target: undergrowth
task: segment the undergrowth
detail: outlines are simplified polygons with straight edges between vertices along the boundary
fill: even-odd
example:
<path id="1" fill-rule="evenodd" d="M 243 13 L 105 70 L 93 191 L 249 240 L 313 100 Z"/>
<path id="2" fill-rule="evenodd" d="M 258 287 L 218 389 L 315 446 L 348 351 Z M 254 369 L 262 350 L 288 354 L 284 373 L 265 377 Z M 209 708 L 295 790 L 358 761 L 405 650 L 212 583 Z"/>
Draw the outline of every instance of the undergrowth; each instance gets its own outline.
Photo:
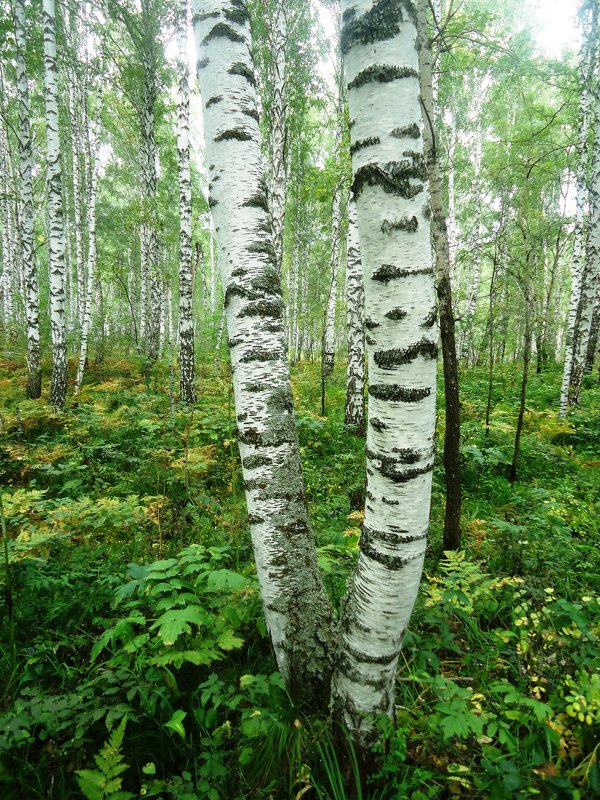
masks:
<path id="1" fill-rule="evenodd" d="M 0 579 L 7 606 L 1 624 L 0 795 L 7 800 L 159 797 L 168 800 L 267 798 L 345 799 L 343 763 L 357 766 L 350 747 L 343 760 L 327 720 L 291 705 L 273 661 L 261 612 L 246 522 L 230 380 L 226 373 L 200 376 L 197 408 L 181 410 L 169 395 L 169 376 L 158 369 L 143 381 L 134 362 L 116 361 L 92 369 L 83 392 L 66 414 L 56 415 L 44 401 L 24 401 L 24 373 L 10 361 L 0 365 L 1 408 L 0 477 L 6 533 L 6 559 Z M 372 798 L 590 798 L 600 794 L 600 715 L 599 492 L 600 390 L 590 385 L 566 423 L 557 421 L 558 370 L 531 378 L 517 483 L 508 483 L 519 381 L 518 369 L 503 366 L 497 374 L 490 430 L 484 433 L 485 373 L 474 368 L 462 384 L 464 508 L 462 552 L 442 554 L 443 471 L 439 462 L 434 473 L 431 536 L 422 590 L 401 657 L 395 721 L 382 720 L 376 773 L 362 796 Z M 337 608 L 356 558 L 364 498 L 364 443 L 343 429 L 343 373 L 336 374 L 328 391 L 329 418 L 318 416 L 320 384 L 317 367 L 302 364 L 294 374 L 298 428 L 309 502 L 326 585 Z"/>

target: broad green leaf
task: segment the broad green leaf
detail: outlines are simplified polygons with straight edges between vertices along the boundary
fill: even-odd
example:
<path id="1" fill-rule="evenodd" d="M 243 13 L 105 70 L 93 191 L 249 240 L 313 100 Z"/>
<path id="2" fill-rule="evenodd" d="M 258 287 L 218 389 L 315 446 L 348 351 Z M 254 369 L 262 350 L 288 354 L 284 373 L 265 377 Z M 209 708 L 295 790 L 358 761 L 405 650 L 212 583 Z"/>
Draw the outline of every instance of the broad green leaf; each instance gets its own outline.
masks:
<path id="1" fill-rule="evenodd" d="M 188 713 L 178 709 L 173 714 L 170 720 L 164 724 L 168 728 L 179 734 L 184 740 L 186 735 L 184 726 L 183 725 L 183 721 Z"/>
<path id="2" fill-rule="evenodd" d="M 248 585 L 248 580 L 245 576 L 228 569 L 219 569 L 209 573 L 207 579 L 207 587 L 209 591 L 224 592 L 236 592 L 245 589 Z"/>
<path id="3" fill-rule="evenodd" d="M 206 625 L 210 620 L 210 616 L 199 606 L 189 606 L 181 609 L 173 609 L 162 614 L 151 627 L 152 630 L 158 628 L 158 635 L 166 645 L 172 645 L 184 633 L 190 633 L 192 623 L 199 626 Z"/>

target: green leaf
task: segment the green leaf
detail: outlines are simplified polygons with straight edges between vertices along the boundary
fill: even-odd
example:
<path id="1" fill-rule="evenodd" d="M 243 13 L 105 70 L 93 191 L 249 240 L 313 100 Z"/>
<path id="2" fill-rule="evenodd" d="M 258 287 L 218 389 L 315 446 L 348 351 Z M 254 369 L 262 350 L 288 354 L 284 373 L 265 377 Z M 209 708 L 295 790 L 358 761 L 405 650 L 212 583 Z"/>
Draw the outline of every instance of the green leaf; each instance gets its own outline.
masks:
<path id="1" fill-rule="evenodd" d="M 217 641 L 217 645 L 222 649 L 227 651 L 240 648 L 244 644 L 244 640 L 234 634 L 234 631 L 228 629 L 220 635 Z"/>
<path id="2" fill-rule="evenodd" d="M 186 734 L 185 729 L 183 725 L 183 721 L 187 715 L 187 713 L 179 709 L 173 713 L 173 715 L 169 721 L 165 723 L 165 727 L 169 728 L 181 736 L 182 739 L 185 739 Z"/>
<path id="3" fill-rule="evenodd" d="M 189 606 L 181 609 L 174 609 L 166 612 L 156 620 L 156 621 L 151 627 L 152 630 L 158 628 L 158 635 L 165 645 L 172 646 L 183 633 L 190 633 L 192 624 L 200 626 L 208 624 L 212 618 L 199 606 Z"/>
<path id="4" fill-rule="evenodd" d="M 219 569 L 209 573 L 207 579 L 207 588 L 209 591 L 222 592 L 236 592 L 245 589 L 249 584 L 248 579 L 240 574 L 228 569 Z"/>

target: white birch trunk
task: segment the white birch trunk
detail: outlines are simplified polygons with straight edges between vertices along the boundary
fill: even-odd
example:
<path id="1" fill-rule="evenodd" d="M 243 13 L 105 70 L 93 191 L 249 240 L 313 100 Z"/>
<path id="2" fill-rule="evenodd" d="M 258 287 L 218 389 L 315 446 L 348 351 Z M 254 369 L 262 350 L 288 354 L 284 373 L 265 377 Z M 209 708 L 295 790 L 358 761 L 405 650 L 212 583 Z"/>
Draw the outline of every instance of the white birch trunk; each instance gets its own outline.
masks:
<path id="1" fill-rule="evenodd" d="M 332 201 L 331 246 L 331 275 L 324 323 L 323 346 L 323 367 L 325 375 L 331 375 L 335 365 L 335 327 L 338 278 L 340 255 L 341 199 L 341 188 L 339 184 L 334 189 Z"/>
<path id="2" fill-rule="evenodd" d="M 38 278 L 35 254 L 34 229 L 35 215 L 33 202 L 32 181 L 33 162 L 29 96 L 26 57 L 26 21 L 24 0 L 14 0 L 14 23 L 15 27 L 17 88 L 19 108 L 18 116 L 19 166 L 21 205 L 20 222 L 20 233 L 22 245 L 22 268 L 24 283 L 25 310 L 27 331 L 27 357 L 28 379 L 27 394 L 30 399 L 38 399 L 41 393 L 39 299 Z"/>
<path id="3" fill-rule="evenodd" d="M 393 714 L 394 680 L 402 641 L 418 590 L 428 531 L 434 444 L 437 336 L 434 289 L 419 97 L 419 82 L 414 4 L 409 0 L 396 5 L 377 0 L 342 0 L 342 49 L 350 110 L 353 157 L 353 194 L 356 202 L 365 287 L 369 392 L 367 443 L 367 498 L 359 561 L 352 581 L 341 622 L 342 644 L 333 682 L 334 710 L 359 746 L 369 745 L 376 735 L 375 714 Z"/>
<path id="4" fill-rule="evenodd" d="M 84 271 L 83 215 L 83 186 L 81 164 L 81 159 L 84 153 L 85 139 L 82 128 L 82 104 L 85 100 L 80 93 L 79 79 L 75 69 L 69 69 L 68 91 L 69 113 L 71 128 L 73 201 L 74 224 L 75 264 L 76 305 L 78 326 L 81 332 L 83 324 L 86 289 L 86 283 Z"/>
<path id="5" fill-rule="evenodd" d="M 590 226 L 587 259 L 587 267 L 583 272 L 581 282 L 581 294 L 578 317 L 578 334 L 576 348 L 574 352 L 569 401 L 573 406 L 579 403 L 595 304 L 598 284 L 600 277 L 600 76 L 596 68 L 593 92 L 594 135 L 589 193 L 590 215 Z"/>
<path id="6" fill-rule="evenodd" d="M 480 121 L 476 120 L 474 134 L 472 138 L 473 155 L 473 165 L 475 180 L 474 192 L 476 224 L 474 241 L 472 242 L 473 262 L 473 268 L 470 293 L 466 311 L 464 317 L 462 333 L 461 356 L 468 366 L 472 349 L 472 334 L 473 320 L 476 308 L 481 268 L 481 241 L 482 237 L 481 194 L 480 177 L 482 153 L 482 134 Z M 483 104 L 481 96 L 476 93 L 475 102 L 475 107 L 480 115 Z"/>
<path id="7" fill-rule="evenodd" d="M 100 122 L 101 94 L 99 90 L 93 122 L 86 138 L 86 153 L 89 166 L 89 190 L 87 208 L 88 249 L 85 290 L 84 296 L 80 301 L 82 308 L 80 348 L 76 378 L 74 388 L 74 395 L 78 394 L 81 388 L 88 352 L 88 346 L 92 317 L 92 310 L 93 288 L 95 278 L 97 259 L 96 220 L 96 201 L 99 160 L 98 156 L 100 133 Z M 102 82 L 98 77 L 99 86 Z"/>
<path id="8" fill-rule="evenodd" d="M 577 353 L 576 348 L 579 338 L 576 333 L 582 290 L 582 282 L 586 259 L 584 236 L 585 222 L 585 209 L 588 203 L 588 185 L 587 181 L 589 161 L 588 146 L 589 131 L 591 123 L 593 96 L 592 87 L 598 31 L 597 26 L 598 22 L 596 9 L 594 9 L 590 21 L 591 28 L 585 32 L 581 58 L 584 81 L 580 107 L 581 126 L 579 130 L 576 181 L 576 214 L 572 261 L 571 289 L 567 324 L 564 365 L 559 404 L 559 418 L 564 420 L 569 403 L 573 400 L 571 385 Z M 594 143 L 597 135 L 594 131 Z"/>
<path id="9" fill-rule="evenodd" d="M 321 581 L 306 507 L 290 384 L 280 282 L 273 245 L 260 148 L 254 72 L 252 62 L 249 18 L 245 5 L 237 0 L 193 0 L 193 15 L 197 47 L 198 79 L 203 100 L 210 201 L 216 229 L 227 320 L 240 450 L 251 534 L 265 615 L 279 669 L 290 691 L 310 701 L 327 690 L 331 664 L 331 610 Z"/>
<path id="10" fill-rule="evenodd" d="M 276 267 L 281 274 L 282 267 L 287 187 L 285 148 L 287 119 L 285 97 L 287 25 L 285 4 L 284 0 L 276 0 L 274 11 L 271 34 L 272 74 L 271 166 L 271 206 L 273 233 L 273 244 L 275 251 Z"/>
<path id="11" fill-rule="evenodd" d="M 56 31 L 55 0 L 43 0 L 44 58 L 47 159 L 48 227 L 50 318 L 52 341 L 52 372 L 50 397 L 52 406 L 59 410 L 63 409 L 66 401 L 67 381 L 67 359 L 65 313 L 65 291 L 64 236 L 58 108 L 57 100 L 58 80 L 56 57 Z"/>
<path id="12" fill-rule="evenodd" d="M 4 322 L 10 335 L 14 320 L 13 297 L 15 265 L 14 252 L 13 229 L 11 201 L 12 191 L 10 184 L 10 156 L 7 133 L 3 119 L 0 117 L 0 202 L 2 210 L 2 274 L 1 281 L 4 303 Z M 4 91 L 2 80 L 0 91 Z"/>
<path id="13" fill-rule="evenodd" d="M 187 405 L 193 405 L 195 401 L 195 385 L 193 306 L 192 255 L 192 202 L 189 133 L 189 117 L 190 113 L 187 44 L 188 16 L 188 0 L 179 0 L 177 11 L 177 66 L 179 86 L 177 121 L 177 137 L 179 192 L 179 220 L 180 226 L 179 249 L 179 349 L 180 371 L 180 400 Z"/>
<path id="14" fill-rule="evenodd" d="M 365 336 L 364 287 L 355 202 L 350 198 L 348 205 L 348 229 L 346 275 L 347 319 L 347 362 L 346 385 L 345 424 L 349 426 L 359 435 L 365 431 L 365 402 L 364 397 L 365 375 Z"/>

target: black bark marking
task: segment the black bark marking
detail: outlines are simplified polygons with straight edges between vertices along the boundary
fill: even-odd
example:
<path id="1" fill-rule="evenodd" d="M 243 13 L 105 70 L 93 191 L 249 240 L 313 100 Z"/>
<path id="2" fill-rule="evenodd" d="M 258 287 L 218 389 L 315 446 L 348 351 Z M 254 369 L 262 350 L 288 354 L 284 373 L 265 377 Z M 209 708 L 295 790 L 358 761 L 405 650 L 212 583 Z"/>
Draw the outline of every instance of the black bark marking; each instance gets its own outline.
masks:
<path id="1" fill-rule="evenodd" d="M 437 343 L 425 338 L 405 348 L 397 348 L 375 352 L 374 359 L 376 365 L 382 369 L 388 370 L 393 369 L 398 366 L 410 363 L 420 356 L 427 360 L 437 359 L 438 351 Z"/>
<path id="2" fill-rule="evenodd" d="M 229 68 L 228 73 L 232 75 L 237 75 L 243 77 L 254 87 L 256 87 L 256 80 L 255 76 L 253 72 L 247 65 L 242 62 L 236 62 Z"/>
<path id="3" fill-rule="evenodd" d="M 365 327 L 370 330 L 374 329 L 380 326 L 380 323 L 379 323 L 375 321 L 370 318 L 367 318 L 365 322 Z"/>
<path id="4" fill-rule="evenodd" d="M 243 203 L 243 207 L 255 207 L 263 209 L 267 214 L 269 211 L 268 201 L 266 193 L 262 192 L 258 192 L 251 196 L 248 200 Z"/>
<path id="5" fill-rule="evenodd" d="M 350 154 L 352 155 L 357 152 L 367 147 L 376 145 L 380 143 L 380 137 L 370 137 L 365 139 L 359 140 L 353 143 L 350 148 Z"/>
<path id="6" fill-rule="evenodd" d="M 413 403 L 418 402 L 430 396 L 432 392 L 432 387 L 424 387 L 408 388 L 400 386 L 396 384 L 371 384 L 368 388 L 368 394 L 376 399 L 387 401 Z"/>
<path id="7" fill-rule="evenodd" d="M 418 78 L 419 74 L 414 68 L 408 67 L 399 67 L 391 65 L 376 64 L 370 66 L 359 73 L 353 80 L 348 83 L 348 90 L 352 90 L 373 82 L 386 83 L 405 78 Z"/>
<path id="8" fill-rule="evenodd" d="M 395 546 L 406 544 L 427 538 L 427 534 L 411 535 L 408 530 L 400 528 L 390 531 L 383 531 L 371 528 L 369 526 L 363 525 L 361 533 L 361 542 L 365 541 L 371 544 Z"/>
<path id="9" fill-rule="evenodd" d="M 205 68 L 210 62 L 211 61 L 207 58 L 203 58 L 205 59 L 201 59 L 197 60 L 196 65 L 197 71 L 199 71 Z"/>
<path id="10" fill-rule="evenodd" d="M 283 302 L 280 297 L 273 299 L 263 299 L 248 303 L 242 308 L 238 314 L 238 318 L 251 317 L 251 316 L 270 317 L 274 319 L 282 319 L 283 315 Z"/>
<path id="11" fill-rule="evenodd" d="M 437 312 L 434 306 L 430 311 L 423 322 L 420 327 L 425 328 L 429 328 L 433 327 L 436 323 L 437 319 Z"/>
<path id="12" fill-rule="evenodd" d="M 266 362 L 279 360 L 280 355 L 278 351 L 274 351 L 270 352 L 262 350 L 251 350 L 240 358 L 240 363 Z"/>
<path id="13" fill-rule="evenodd" d="M 201 44 L 205 45 L 213 39 L 222 37 L 238 43 L 243 43 L 245 40 L 244 36 L 239 34 L 227 24 L 223 22 L 218 22 L 212 29 L 203 40 Z"/>
<path id="14" fill-rule="evenodd" d="M 251 455 L 243 458 L 243 465 L 244 469 L 250 470 L 254 470 L 259 468 L 263 466 L 269 466 L 274 462 L 270 457 L 262 455 Z"/>
<path id="15" fill-rule="evenodd" d="M 420 553 L 410 556 L 397 556 L 379 551 L 368 542 L 363 543 L 361 538 L 359 545 L 362 554 L 386 567 L 389 571 L 398 571 L 412 561 L 422 558 L 424 554 Z"/>
<path id="16" fill-rule="evenodd" d="M 423 456 L 419 451 L 413 448 L 394 448 L 394 452 L 398 455 L 392 459 L 395 463 L 402 464 L 413 464 L 419 461 Z M 371 459 L 380 460 L 384 458 L 389 458 L 376 453 L 368 448 L 366 452 L 367 457 Z"/>
<path id="17" fill-rule="evenodd" d="M 357 18 L 354 8 L 344 13 L 341 34 L 341 49 L 343 54 L 347 54 L 353 46 L 361 44 L 371 44 L 393 38 L 400 32 L 401 24 L 405 20 L 405 15 L 416 23 L 416 13 L 411 0 L 376 0 L 371 9 Z"/>
<path id="18" fill-rule="evenodd" d="M 414 270 L 408 270 L 389 264 L 384 264 L 377 270 L 376 270 L 372 277 L 373 280 L 388 283 L 391 279 L 404 278 L 412 276 L 424 275 L 433 276 L 433 267 L 427 267 Z"/>
<path id="19" fill-rule="evenodd" d="M 417 139 L 421 137 L 421 132 L 418 123 L 413 123 L 410 125 L 396 128 L 391 131 L 391 136 L 398 138 L 408 138 Z"/>
<path id="20" fill-rule="evenodd" d="M 387 312 L 384 316 L 389 319 L 397 321 L 402 319 L 406 317 L 408 312 L 407 312 L 401 308 L 397 307 Z"/>
<path id="21" fill-rule="evenodd" d="M 214 142 L 219 142 L 232 140 L 245 141 L 249 141 L 253 139 L 253 135 L 246 131 L 238 128 L 239 129 L 231 129 L 224 131 L 219 134 L 214 138 Z"/>
<path id="22" fill-rule="evenodd" d="M 205 107 L 208 108 L 222 101 L 224 96 L 220 95 L 218 96 L 214 96 L 209 99 Z"/>
<path id="23" fill-rule="evenodd" d="M 256 525 L 261 524 L 265 522 L 264 518 L 257 514 L 250 513 L 249 515 L 248 513 L 248 523 L 251 525 Z"/>
<path id="24" fill-rule="evenodd" d="M 249 109 L 241 109 L 242 113 L 256 121 L 258 124 L 259 122 L 259 116 L 258 112 L 255 108 L 251 108 Z"/>
<path id="25" fill-rule="evenodd" d="M 411 217 L 405 217 L 395 220 L 390 221 L 386 219 L 383 222 L 381 226 L 381 232 L 385 234 L 390 234 L 394 231 L 399 230 L 414 233 L 418 228 L 418 221 L 415 215 Z"/>
<path id="26" fill-rule="evenodd" d="M 272 263 L 276 263 L 276 257 L 274 247 L 272 242 L 266 240 L 264 241 L 259 241 L 251 243 L 246 249 L 249 253 L 266 255 Z"/>
<path id="27" fill-rule="evenodd" d="M 356 201 L 366 186 L 379 186 L 387 193 L 398 195 L 405 199 L 411 199 L 423 191 L 423 183 L 414 184 L 410 181 L 425 181 L 427 177 L 426 165 L 422 154 L 410 152 L 403 161 L 388 162 L 382 165 L 376 164 L 365 164 L 356 171 L 352 187 L 353 196 Z"/>
<path id="28" fill-rule="evenodd" d="M 243 25 L 250 22 L 250 16 L 247 10 L 243 4 L 241 4 L 231 9 L 224 10 L 224 15 L 229 22 L 236 24 Z"/>
<path id="29" fill-rule="evenodd" d="M 378 418 L 376 417 L 372 417 L 368 420 L 374 430 L 380 432 L 389 428 L 389 426 Z"/>

